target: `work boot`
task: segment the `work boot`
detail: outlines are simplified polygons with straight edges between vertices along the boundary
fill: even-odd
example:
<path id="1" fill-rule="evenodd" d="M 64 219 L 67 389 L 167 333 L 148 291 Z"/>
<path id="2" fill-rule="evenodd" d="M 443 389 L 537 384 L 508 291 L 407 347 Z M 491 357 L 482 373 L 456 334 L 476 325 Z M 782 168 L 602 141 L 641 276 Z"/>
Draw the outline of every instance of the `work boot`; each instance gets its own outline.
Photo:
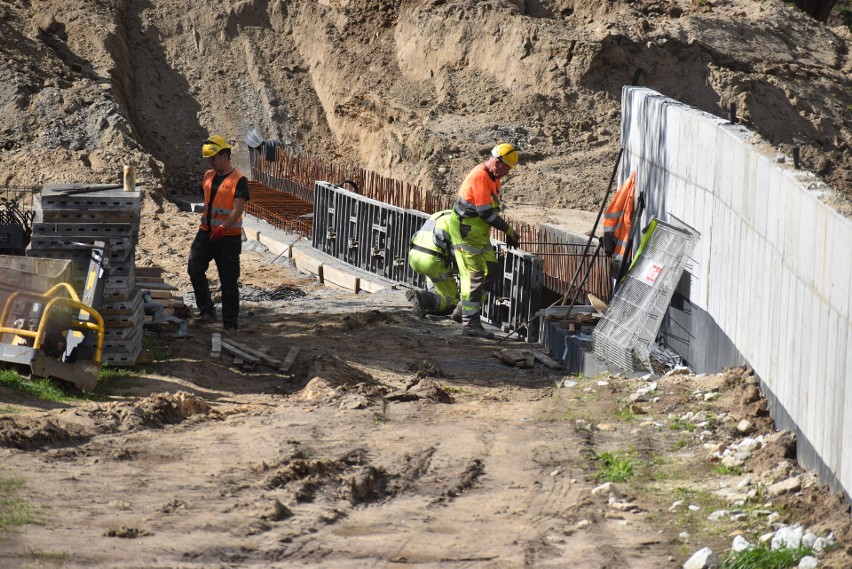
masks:
<path id="1" fill-rule="evenodd" d="M 209 311 L 203 311 L 198 314 L 193 320 L 194 323 L 201 324 L 205 324 L 213 322 L 216 320 L 215 312 Z"/>
<path id="2" fill-rule="evenodd" d="M 407 299 L 412 306 L 415 315 L 421 318 L 425 318 L 427 314 L 426 308 L 423 302 L 419 291 L 414 289 L 408 289 L 405 294 Z"/>
<path id="3" fill-rule="evenodd" d="M 453 310 L 453 311 L 451 315 L 450 316 L 452 320 L 460 324 L 463 322 L 462 312 L 458 306 Z"/>
<path id="4" fill-rule="evenodd" d="M 462 329 L 462 334 L 466 336 L 483 338 L 490 339 L 494 339 L 494 334 L 491 332 L 481 327 L 463 326 Z"/>

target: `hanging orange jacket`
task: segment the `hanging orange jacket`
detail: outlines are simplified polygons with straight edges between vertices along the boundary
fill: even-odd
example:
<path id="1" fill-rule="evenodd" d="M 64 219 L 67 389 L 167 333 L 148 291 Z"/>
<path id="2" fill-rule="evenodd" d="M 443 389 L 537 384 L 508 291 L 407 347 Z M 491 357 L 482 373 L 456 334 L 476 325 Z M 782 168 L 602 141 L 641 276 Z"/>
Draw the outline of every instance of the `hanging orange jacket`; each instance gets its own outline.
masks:
<path id="1" fill-rule="evenodd" d="M 604 228 L 603 247 L 606 254 L 612 256 L 614 261 L 622 261 L 626 251 L 632 222 L 635 203 L 635 181 L 636 173 L 634 170 L 617 191 L 604 216 Z"/>
<path id="2" fill-rule="evenodd" d="M 233 208 L 235 194 L 238 181 L 244 176 L 236 168 L 222 181 L 215 194 L 209 214 L 211 228 L 207 226 L 208 214 L 208 207 L 210 207 L 210 195 L 212 191 L 212 181 L 216 171 L 211 169 L 206 172 L 202 184 L 204 195 L 204 207 L 200 229 L 206 231 L 223 224 L 230 214 Z M 240 216 L 234 224 L 223 231 L 225 236 L 242 235 L 242 216 Z"/>

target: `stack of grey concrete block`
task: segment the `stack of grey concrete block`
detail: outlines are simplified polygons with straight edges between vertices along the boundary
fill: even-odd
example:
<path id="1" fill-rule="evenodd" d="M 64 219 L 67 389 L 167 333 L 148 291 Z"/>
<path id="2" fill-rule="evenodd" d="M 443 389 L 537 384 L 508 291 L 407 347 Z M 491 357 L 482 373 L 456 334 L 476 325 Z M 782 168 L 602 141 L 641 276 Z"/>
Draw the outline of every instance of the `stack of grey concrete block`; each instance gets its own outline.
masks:
<path id="1" fill-rule="evenodd" d="M 82 298 L 94 243 L 100 241 L 107 245 L 105 256 L 108 273 L 101 305 L 95 307 L 104 318 L 105 328 L 103 363 L 114 365 L 133 365 L 142 349 L 144 314 L 142 291 L 135 283 L 135 248 L 138 241 L 141 206 L 141 195 L 139 190 L 127 192 L 104 185 L 53 185 L 45 186 L 35 201 L 35 216 L 31 242 L 27 251 L 29 257 L 72 260 L 71 283 Z"/>

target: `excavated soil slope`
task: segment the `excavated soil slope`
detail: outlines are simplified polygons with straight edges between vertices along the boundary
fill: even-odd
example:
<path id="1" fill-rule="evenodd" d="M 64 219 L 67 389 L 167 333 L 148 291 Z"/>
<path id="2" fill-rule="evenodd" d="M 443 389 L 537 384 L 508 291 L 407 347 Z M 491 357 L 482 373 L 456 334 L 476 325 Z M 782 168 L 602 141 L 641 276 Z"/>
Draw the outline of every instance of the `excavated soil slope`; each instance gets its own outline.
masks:
<path id="1" fill-rule="evenodd" d="M 849 29 L 823 25 L 781 2 L 571 2 L 567 0 L 462 2 L 249 0 L 196 4 L 167 0 L 144 2 L 130 0 L 0 1 L 0 29 L 4 37 L 0 67 L 0 123 L 5 151 L 0 156 L 4 183 L 27 184 L 116 180 L 125 161 L 134 160 L 157 187 L 169 194 L 195 191 L 205 163 L 198 158 L 200 143 L 213 132 L 238 142 L 251 126 L 294 149 L 320 154 L 438 191 L 453 193 L 464 173 L 498 140 L 512 141 L 524 151 L 523 167 L 514 174 L 506 196 L 510 202 L 593 210 L 605 188 L 619 143 L 620 91 L 641 67 L 640 84 L 725 118 L 734 103 L 741 122 L 790 155 L 793 144 L 801 148 L 802 163 L 839 192 L 852 195 L 850 45 Z"/>

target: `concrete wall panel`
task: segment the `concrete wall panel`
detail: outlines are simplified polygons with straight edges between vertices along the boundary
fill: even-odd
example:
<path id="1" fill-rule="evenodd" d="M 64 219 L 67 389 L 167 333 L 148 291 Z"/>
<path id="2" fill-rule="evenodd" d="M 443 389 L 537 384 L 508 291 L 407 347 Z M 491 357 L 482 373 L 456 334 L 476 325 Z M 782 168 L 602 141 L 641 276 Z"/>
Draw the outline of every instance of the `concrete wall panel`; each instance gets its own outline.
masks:
<path id="1" fill-rule="evenodd" d="M 706 371 L 724 361 L 745 358 L 754 368 L 771 397 L 773 413 L 783 425 L 799 431 L 801 460 L 813 462 L 835 487 L 852 490 L 852 390 L 852 360 L 850 312 L 852 301 L 852 255 L 847 254 L 852 238 L 852 223 L 816 198 L 823 189 L 814 175 L 792 170 L 788 162 L 747 142 L 754 136 L 748 130 L 666 98 L 646 88 L 626 87 L 623 92 L 624 117 L 622 127 L 626 161 L 654 190 L 648 214 L 667 220 L 674 215 L 701 233 L 682 306 L 677 324 L 693 328 L 681 333 L 707 341 L 707 349 L 702 353 L 697 341 L 684 344 L 693 362 L 700 362 Z"/>
<path id="2" fill-rule="evenodd" d="M 828 276 L 830 284 L 827 292 L 830 304 L 844 317 L 850 318 L 850 296 L 852 277 L 852 257 L 849 253 L 849 245 L 852 241 L 852 221 L 848 224 L 830 224 L 828 230 L 828 240 L 826 244 L 825 262 L 829 265 Z"/>

